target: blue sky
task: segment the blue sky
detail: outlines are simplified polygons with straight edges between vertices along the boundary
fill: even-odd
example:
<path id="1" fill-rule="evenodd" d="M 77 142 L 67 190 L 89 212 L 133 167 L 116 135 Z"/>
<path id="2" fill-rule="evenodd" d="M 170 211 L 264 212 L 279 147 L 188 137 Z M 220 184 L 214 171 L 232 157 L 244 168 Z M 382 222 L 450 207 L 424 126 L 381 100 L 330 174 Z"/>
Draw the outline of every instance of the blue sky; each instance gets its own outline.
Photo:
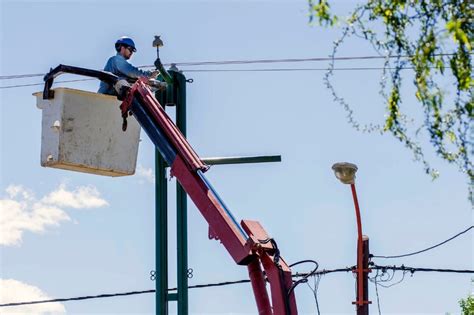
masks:
<path id="1" fill-rule="evenodd" d="M 335 179 L 330 166 L 335 162 L 348 161 L 358 164 L 357 185 L 365 235 L 369 235 L 371 252 L 382 256 L 415 251 L 439 242 L 472 225 L 472 211 L 467 199 L 467 179 L 453 167 L 436 159 L 429 148 L 427 154 L 442 175 L 433 182 L 404 146 L 390 136 L 358 133 L 347 124 L 343 109 L 335 103 L 323 83 L 324 70 L 300 72 L 184 72 L 194 83 L 188 85 L 188 139 L 201 157 L 247 155 L 282 154 L 282 163 L 212 167 L 207 175 L 237 218 L 258 220 L 277 241 L 284 257 L 289 263 L 304 259 L 315 259 L 325 269 L 353 266 L 356 261 L 356 225 L 350 190 Z M 154 159 L 154 147 L 142 132 L 136 176 L 111 178 L 44 168 L 39 164 L 41 116 L 32 93 L 41 90 L 41 86 L 1 89 L 0 132 L 0 187 L 2 232 L 0 301 L 27 300 L 43 297 L 65 297 L 148 289 L 155 287 L 148 274 L 154 267 L 154 186 L 150 175 Z M 156 56 L 151 44 L 154 34 L 161 34 L 165 42 L 161 55 L 163 62 L 326 57 L 339 31 L 308 26 L 307 1 L 51 1 L 1 1 L 1 75 L 43 73 L 61 63 L 100 70 L 114 51 L 112 43 L 123 34 L 133 37 L 139 50 L 130 61 L 136 65 L 151 65 Z M 459 312 L 457 301 L 471 291 L 469 275 L 416 274 L 395 287 L 379 289 L 381 312 L 397 314 L 439 314 Z M 207 225 L 195 207 L 189 206 L 189 266 L 195 271 L 189 285 L 247 278 L 246 269 L 235 265 L 220 243 L 207 240 Z M 334 78 L 335 87 L 353 104 L 358 119 L 365 122 L 383 123 L 384 105 L 377 89 L 380 73 L 376 71 L 340 71 Z M 189 291 L 190 311 L 194 314 L 254 314 L 256 309 L 250 285 Z M 154 313 L 154 297 L 149 295 L 68 303 L 31 308 L 20 312 L 37 313 L 100 314 L 104 313 L 135 314 Z M 473 245 L 471 233 L 429 253 L 392 261 L 374 260 L 379 264 L 465 269 L 473 269 Z M 318 296 L 322 313 L 353 314 L 354 280 L 351 274 L 341 273 L 322 277 Z M 311 291 L 303 285 L 295 290 L 300 313 L 315 313 L 315 306 Z M 340 55 L 353 56 L 372 55 L 373 51 L 364 42 L 354 41 L 342 48 Z M 174 209 L 170 206 L 170 286 L 175 286 Z M 404 105 L 418 117 L 412 88 L 403 89 Z M 60 85 L 91 91 L 98 89 L 98 81 L 86 81 Z M 327 63 L 279 64 L 274 67 L 327 67 Z M 36 83 L 41 82 L 39 77 L 25 80 L 2 80 L 1 85 Z M 355 5 L 355 1 L 338 1 L 337 12 L 345 13 Z M 375 62 L 340 62 L 335 66 L 378 66 Z M 371 284 L 371 312 L 376 312 L 375 287 Z M 170 201 L 175 196 L 173 179 L 170 183 Z M 411 77 L 407 72 L 404 82 L 410 85 Z M 257 68 L 253 65 L 238 69 Z"/>

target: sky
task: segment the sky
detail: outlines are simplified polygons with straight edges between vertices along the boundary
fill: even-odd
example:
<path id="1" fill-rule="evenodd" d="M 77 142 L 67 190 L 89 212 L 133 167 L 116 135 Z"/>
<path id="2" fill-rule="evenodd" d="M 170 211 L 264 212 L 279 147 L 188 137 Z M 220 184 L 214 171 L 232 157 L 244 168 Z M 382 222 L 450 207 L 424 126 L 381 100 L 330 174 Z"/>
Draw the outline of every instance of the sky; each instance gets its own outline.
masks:
<path id="1" fill-rule="evenodd" d="M 238 72 L 186 72 L 199 69 L 328 68 L 327 61 L 300 64 L 182 67 L 184 74 L 195 81 L 187 86 L 188 122 L 188 140 L 201 157 L 232 156 L 282 155 L 282 163 L 213 166 L 206 175 L 237 218 L 258 220 L 278 243 L 283 257 L 290 263 L 305 259 L 315 259 L 323 270 L 355 265 L 357 230 L 350 189 L 335 178 L 330 166 L 344 160 L 358 165 L 357 184 L 364 234 L 369 235 L 371 253 L 378 255 L 396 255 L 423 249 L 446 239 L 472 225 L 473 213 L 467 198 L 467 180 L 456 168 L 437 159 L 427 146 L 426 155 L 441 174 L 434 182 L 404 146 L 389 135 L 359 133 L 347 123 L 345 111 L 335 102 L 323 82 L 324 71 Z M 135 176 L 114 178 L 41 167 L 39 158 L 41 145 L 41 113 L 32 94 L 43 89 L 39 86 L 0 89 L 0 303 L 152 289 L 154 285 L 148 275 L 154 268 L 154 146 L 142 131 Z M 340 31 L 308 25 L 307 1 L 0 1 L 1 19 L 0 75 L 42 74 L 61 63 L 99 70 L 114 52 L 113 43 L 122 35 L 133 37 L 139 51 L 129 60 L 136 65 L 152 65 L 157 55 L 151 44 L 155 35 L 161 35 L 165 44 L 160 53 L 163 62 L 206 61 L 327 57 Z M 380 312 L 394 314 L 459 314 L 458 301 L 471 293 L 471 276 L 458 274 L 416 273 L 391 288 L 378 287 Z M 189 266 L 194 270 L 190 285 L 248 278 L 246 268 L 236 265 L 223 246 L 207 239 L 208 225 L 189 201 Z M 154 314 L 154 294 L 138 296 L 4 308 L 1 314 Z M 379 71 L 338 71 L 333 79 L 334 87 L 354 106 L 356 118 L 365 123 L 383 123 L 385 106 L 378 92 Z M 256 308 L 250 284 L 189 290 L 189 302 L 191 314 L 256 314 Z M 473 239 L 471 232 L 443 246 L 419 255 L 393 260 L 373 259 L 378 264 L 440 268 L 473 269 Z M 321 314 L 354 314 L 354 278 L 349 272 L 322 276 L 318 291 Z M 175 225 L 175 208 L 169 203 L 169 267 L 170 287 L 176 286 Z M 295 291 L 300 314 L 314 314 L 316 310 L 313 294 L 307 286 L 301 285 Z M 341 48 L 340 56 L 362 56 L 375 54 L 365 42 L 354 40 Z M 411 86 L 411 73 L 405 73 L 404 105 L 416 117 L 420 117 Z M 90 91 L 97 91 L 99 82 L 92 80 L 54 85 Z M 1 81 L 1 86 L 42 83 L 42 77 Z M 335 10 L 344 15 L 355 5 L 356 1 L 338 1 Z M 336 67 L 379 66 L 378 62 L 337 62 Z M 378 313 L 375 286 L 370 283 L 371 313 Z M 174 200 L 175 178 L 169 181 L 169 200 Z M 398 271 L 389 284 L 398 282 L 404 276 Z M 171 314 L 176 312 L 175 303 L 170 302 Z M 309 271 L 310 266 L 302 266 L 297 271 Z M 64 76 L 60 80 L 80 77 Z"/>

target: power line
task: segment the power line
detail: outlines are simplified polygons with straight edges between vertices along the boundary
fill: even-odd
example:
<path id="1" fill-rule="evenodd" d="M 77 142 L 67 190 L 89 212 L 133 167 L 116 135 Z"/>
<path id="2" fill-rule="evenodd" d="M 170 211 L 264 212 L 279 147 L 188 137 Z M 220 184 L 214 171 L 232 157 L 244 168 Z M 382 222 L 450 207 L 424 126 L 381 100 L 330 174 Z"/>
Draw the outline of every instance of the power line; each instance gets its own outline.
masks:
<path id="1" fill-rule="evenodd" d="M 10 75 L 0 76 L 0 80 L 18 79 L 21 78 L 39 77 L 46 75 L 43 73 L 41 74 L 26 74 L 14 75 Z"/>
<path id="2" fill-rule="evenodd" d="M 411 267 L 402 265 L 400 266 L 385 266 L 376 265 L 369 267 L 372 269 L 385 271 L 383 270 L 398 270 L 405 271 L 413 273 L 418 272 L 429 272 L 450 273 L 470 274 L 474 274 L 474 270 L 470 270 L 466 269 L 467 270 L 452 269 L 430 268 Z"/>
<path id="3" fill-rule="evenodd" d="M 408 58 L 412 56 L 390 56 L 370 55 L 368 56 L 354 56 L 332 57 L 299 58 L 275 59 L 266 59 L 244 60 L 237 60 L 215 61 L 186 62 L 178 62 L 173 64 L 177 66 L 192 66 L 211 65 L 250 64 L 258 64 L 281 63 L 310 62 L 331 61 L 364 60 L 385 59 Z M 434 56 L 451 56 L 455 54 L 434 54 Z M 145 67 L 155 67 L 151 65 L 142 66 Z"/>
<path id="4" fill-rule="evenodd" d="M 303 71 L 328 71 L 328 68 L 263 68 L 261 69 L 184 69 L 183 72 L 270 72 Z M 346 67 L 342 68 L 336 68 L 332 71 L 354 71 L 381 70 L 385 69 L 382 67 Z M 414 67 L 403 67 L 402 70 L 407 69 L 414 69 Z M 387 70 L 393 70 L 396 68 L 384 68 Z"/>
<path id="5" fill-rule="evenodd" d="M 151 290 L 133 291 L 118 293 L 94 295 L 85 296 L 68 298 L 61 298 L 45 300 L 0 304 L 0 307 L 6 307 L 57 302 L 78 301 L 83 300 L 105 298 L 136 295 L 151 293 L 157 292 L 153 289 Z M 380 270 L 384 271 L 389 270 L 400 270 L 413 273 L 418 272 L 430 272 L 453 273 L 474 273 L 474 270 L 441 269 L 437 268 L 424 268 L 404 266 L 405 265 L 397 266 L 386 266 L 374 265 L 369 268 L 376 270 Z M 319 271 L 306 273 L 297 273 L 291 276 L 296 277 L 305 277 L 309 274 L 313 276 L 320 276 L 326 274 L 340 272 L 347 272 L 355 270 L 355 266 L 351 267 L 327 270 L 325 269 Z M 215 287 L 246 283 L 251 281 L 247 279 L 242 280 L 230 281 L 189 286 L 188 287 L 189 289 L 193 289 Z M 176 291 L 178 288 L 171 288 L 167 291 Z"/>
<path id="6" fill-rule="evenodd" d="M 157 291 L 153 289 L 152 290 L 134 291 L 127 292 L 106 294 L 83 296 L 79 297 L 65 298 L 59 298 L 55 299 L 34 301 L 22 302 L 16 302 L 12 303 L 0 304 L 0 307 L 6 307 L 27 305 L 59 302 L 76 301 L 94 299 L 106 298 L 124 296 L 138 295 L 142 294 L 153 293 Z M 188 289 L 197 289 L 223 286 L 239 284 L 245 283 L 249 283 L 250 281 L 249 279 L 230 281 L 215 283 L 204 284 L 188 286 Z M 292 276 L 296 278 L 304 277 L 311 273 L 313 275 L 318 274 L 320 275 L 338 272 L 346 272 L 351 271 L 353 268 L 346 267 L 348 268 L 333 269 L 331 270 L 323 270 L 315 272 L 303 273 L 297 273 Z M 176 291 L 178 288 L 169 288 L 168 291 Z"/>
<path id="7" fill-rule="evenodd" d="M 94 295 L 77 297 L 67 298 L 60 298 L 56 299 L 44 300 L 24 302 L 18 302 L 12 303 L 0 304 L 0 307 L 6 307 L 17 306 L 37 304 L 50 303 L 58 302 L 75 301 L 104 298 L 123 296 L 140 295 L 138 294 L 153 293 L 157 290 L 145 290 L 143 291 L 133 291 L 120 293 L 106 294 Z"/>
<path id="8" fill-rule="evenodd" d="M 296 273 L 292 276 L 295 277 L 305 277 L 309 274 L 316 275 L 323 275 L 331 273 L 342 272 L 347 272 L 351 271 L 356 267 L 348 267 L 344 268 L 334 269 L 327 270 L 325 269 L 314 272 L 304 273 Z"/>
<path id="9" fill-rule="evenodd" d="M 309 288 L 312 292 L 315 300 L 317 314 L 320 315 L 320 308 L 318 298 L 318 292 L 320 281 L 322 277 L 321 275 L 315 275 L 313 279 L 314 279 L 314 288 L 308 283 L 306 283 Z"/>
<path id="10" fill-rule="evenodd" d="M 182 71 L 186 73 L 209 73 L 216 72 L 214 73 L 227 72 L 277 72 L 300 71 L 327 71 L 327 68 L 265 68 L 261 69 L 183 69 Z M 332 71 L 361 71 L 380 70 L 385 69 L 381 67 L 348 67 L 346 68 L 340 68 L 332 69 Z M 16 85 L 12 85 L 0 86 L 0 89 L 10 89 L 15 88 L 35 86 L 39 86 L 44 85 L 44 81 L 43 83 L 22 84 Z M 55 83 L 65 83 L 97 80 L 89 78 L 90 79 L 81 79 L 71 80 L 55 81 Z M 412 67 L 403 67 L 402 70 L 409 69 L 415 69 Z M 394 69 L 392 68 L 386 68 L 389 69 Z"/>
<path id="11" fill-rule="evenodd" d="M 180 66 L 192 66 L 215 65 L 231 65 L 254 64 L 262 64 L 285 63 L 311 62 L 330 61 L 336 60 L 337 61 L 360 60 L 391 59 L 402 57 L 403 58 L 408 58 L 411 56 L 388 56 L 372 55 L 370 56 L 354 56 L 332 57 L 297 58 L 275 59 L 260 59 L 238 60 L 210 61 L 183 62 L 167 63 L 163 66 L 169 66 L 173 65 Z M 7 75 L 0 76 L 0 80 L 37 77 L 45 76 L 44 72 L 43 74 L 29 74 Z M 143 65 L 138 68 L 154 68 L 154 65 Z M 454 54 L 436 54 L 433 56 L 450 56 Z"/>
<path id="12" fill-rule="evenodd" d="M 450 238 L 437 244 L 422 250 L 406 254 L 389 256 L 373 255 L 371 255 L 371 257 L 376 258 L 381 258 L 388 259 L 405 257 L 414 255 L 422 253 L 430 250 L 440 246 L 460 236 L 465 233 L 474 228 L 474 224 L 463 231 L 462 231 Z"/>
<path id="13" fill-rule="evenodd" d="M 19 85 L 15 85 L 1 86 L 0 89 L 6 89 L 23 87 L 36 86 L 40 86 L 44 85 L 44 81 L 43 83 L 24 84 Z M 67 83 L 74 82 L 87 81 L 96 80 L 94 79 L 78 79 L 74 80 L 67 80 L 54 82 L 57 83 Z"/>
<path id="14" fill-rule="evenodd" d="M 377 273 L 375 277 L 374 278 L 375 287 L 377 303 L 378 311 L 379 315 L 381 315 L 380 299 L 378 289 L 378 284 L 377 279 L 379 272 L 379 270 L 377 270 Z"/>
<path id="15" fill-rule="evenodd" d="M 379 293 L 379 286 L 385 288 L 389 288 L 399 284 L 405 280 L 405 275 L 410 272 L 412 276 L 416 272 L 429 272 L 452 273 L 459 273 L 461 274 L 474 273 L 474 270 L 463 270 L 451 269 L 429 268 L 424 268 L 404 266 L 405 265 L 397 266 L 383 266 L 374 264 L 368 268 L 376 271 L 376 275 L 368 279 L 375 284 L 375 288 L 377 304 L 378 311 L 379 315 L 381 314 L 380 298 Z M 402 271 L 402 275 L 400 279 L 395 282 L 388 284 L 381 284 L 392 282 L 395 276 L 396 271 Z M 388 276 L 384 279 L 384 275 Z M 392 270 L 392 273 L 388 272 Z"/>

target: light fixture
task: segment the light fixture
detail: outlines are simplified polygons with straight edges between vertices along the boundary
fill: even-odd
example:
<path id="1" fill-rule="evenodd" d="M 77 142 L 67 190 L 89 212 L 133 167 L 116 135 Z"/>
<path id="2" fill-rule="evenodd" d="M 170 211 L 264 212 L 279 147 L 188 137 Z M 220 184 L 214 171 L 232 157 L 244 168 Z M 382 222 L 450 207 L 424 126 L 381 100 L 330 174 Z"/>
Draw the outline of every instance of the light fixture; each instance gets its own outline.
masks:
<path id="1" fill-rule="evenodd" d="M 351 163 L 345 162 L 341 162 L 339 163 L 335 163 L 332 167 L 336 177 L 343 183 L 346 184 L 353 184 L 355 179 L 355 173 L 356 173 L 358 169 L 356 165 Z"/>

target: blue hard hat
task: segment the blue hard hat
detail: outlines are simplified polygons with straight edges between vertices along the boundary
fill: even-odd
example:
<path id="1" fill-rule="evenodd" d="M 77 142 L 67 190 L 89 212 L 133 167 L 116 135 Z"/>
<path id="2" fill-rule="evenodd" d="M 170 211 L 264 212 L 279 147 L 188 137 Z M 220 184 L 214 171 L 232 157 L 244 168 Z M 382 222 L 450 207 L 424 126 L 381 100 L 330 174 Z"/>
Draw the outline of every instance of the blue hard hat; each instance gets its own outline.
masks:
<path id="1" fill-rule="evenodd" d="M 129 37 L 125 36 L 124 36 L 116 40 L 115 47 L 118 52 L 120 46 L 128 46 L 132 48 L 135 53 L 136 49 L 134 41 Z"/>

